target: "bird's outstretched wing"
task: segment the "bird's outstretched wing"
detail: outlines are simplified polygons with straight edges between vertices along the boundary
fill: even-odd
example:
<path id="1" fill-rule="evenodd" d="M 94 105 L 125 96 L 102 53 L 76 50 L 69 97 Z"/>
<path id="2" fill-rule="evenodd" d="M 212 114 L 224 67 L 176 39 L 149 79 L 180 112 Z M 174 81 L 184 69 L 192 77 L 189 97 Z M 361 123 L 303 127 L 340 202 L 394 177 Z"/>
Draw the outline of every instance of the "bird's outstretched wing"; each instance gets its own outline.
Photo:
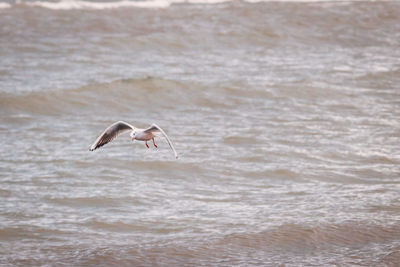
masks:
<path id="1" fill-rule="evenodd" d="M 133 130 L 134 128 L 133 126 L 127 123 L 122 121 L 118 121 L 107 128 L 96 140 L 90 148 L 90 152 L 110 142 L 116 138 L 119 134 L 128 130 Z"/>
<path id="2" fill-rule="evenodd" d="M 170 147 L 173 151 L 175 156 L 175 158 L 179 158 L 178 157 L 177 153 L 172 144 L 172 143 L 167 135 L 160 127 L 155 124 L 153 124 L 148 128 L 143 131 L 146 132 L 153 132 L 151 133 L 157 132 L 161 132 L 162 134 L 166 139 Z"/>

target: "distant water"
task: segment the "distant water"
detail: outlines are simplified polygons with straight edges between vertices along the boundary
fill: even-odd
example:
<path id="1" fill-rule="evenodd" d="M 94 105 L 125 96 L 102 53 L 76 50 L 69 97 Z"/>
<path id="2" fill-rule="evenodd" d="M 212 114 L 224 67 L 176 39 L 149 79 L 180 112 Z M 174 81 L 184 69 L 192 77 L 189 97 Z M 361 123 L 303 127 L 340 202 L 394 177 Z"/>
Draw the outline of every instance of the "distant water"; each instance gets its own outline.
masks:
<path id="1" fill-rule="evenodd" d="M 327 266 L 332 265 L 399 266 L 400 256 L 400 2 L 394 1 L 166 1 L 140 2 L 136 1 L 98 2 L 60 1 L 7 1 L 0 4 L 0 266 L 251 266 Z M 94 153 L 87 150 L 105 127 L 117 120 L 124 120 L 138 127 L 145 127 L 154 122 L 165 128 L 181 157 L 176 161 L 165 140 L 158 140 L 159 149 L 147 149 L 143 143 L 131 143 L 127 133 Z"/>

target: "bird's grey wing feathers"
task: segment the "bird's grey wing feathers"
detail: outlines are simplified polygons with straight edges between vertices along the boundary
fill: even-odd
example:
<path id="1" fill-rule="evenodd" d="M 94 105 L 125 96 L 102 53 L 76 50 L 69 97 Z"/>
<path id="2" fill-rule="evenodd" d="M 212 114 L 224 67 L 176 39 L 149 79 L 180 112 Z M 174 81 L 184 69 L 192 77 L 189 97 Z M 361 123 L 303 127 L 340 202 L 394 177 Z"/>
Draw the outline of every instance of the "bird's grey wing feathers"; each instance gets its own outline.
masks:
<path id="1" fill-rule="evenodd" d="M 166 139 L 170 147 L 173 151 L 176 159 L 177 158 L 178 158 L 177 152 L 176 151 L 172 144 L 172 143 L 167 135 L 158 125 L 154 124 L 152 124 L 149 128 L 145 129 L 144 132 L 161 133 Z"/>
<path id="2" fill-rule="evenodd" d="M 161 133 L 160 128 L 154 124 L 151 125 L 151 126 L 145 129 L 143 129 L 143 132 L 148 133 L 150 132 L 154 134 L 158 134 Z"/>
<path id="3" fill-rule="evenodd" d="M 115 139 L 118 135 L 128 130 L 133 130 L 134 128 L 133 126 L 127 123 L 122 121 L 118 121 L 107 128 L 96 140 L 90 148 L 90 152 L 110 142 Z"/>

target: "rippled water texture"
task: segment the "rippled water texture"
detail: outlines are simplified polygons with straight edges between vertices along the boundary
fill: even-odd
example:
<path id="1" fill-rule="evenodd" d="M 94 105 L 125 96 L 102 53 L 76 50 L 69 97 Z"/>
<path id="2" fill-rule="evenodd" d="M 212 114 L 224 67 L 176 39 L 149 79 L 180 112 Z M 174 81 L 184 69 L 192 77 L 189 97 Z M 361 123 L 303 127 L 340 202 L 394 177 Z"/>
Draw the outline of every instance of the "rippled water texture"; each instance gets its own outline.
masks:
<path id="1" fill-rule="evenodd" d="M 400 261 L 400 2 L 381 2 L 229 2 L 209 4 L 177 3 L 151 8 L 140 8 L 118 2 L 103 9 L 79 1 L 60 2 L 75 8 L 52 8 L 39 1 L 1 3 L 0 11 L 0 265 L 13 266 L 112 266 L 250 266 L 254 265 L 321 266 L 333 265 L 396 266 Z M 165 129 L 178 151 L 179 159 L 175 159 L 165 140 L 158 140 L 159 149 L 147 149 L 142 142 L 131 142 L 128 134 L 124 134 L 111 143 L 92 153 L 88 150 L 93 141 L 109 125 L 118 120 L 124 120 L 138 127 L 146 127 L 153 121 Z"/>

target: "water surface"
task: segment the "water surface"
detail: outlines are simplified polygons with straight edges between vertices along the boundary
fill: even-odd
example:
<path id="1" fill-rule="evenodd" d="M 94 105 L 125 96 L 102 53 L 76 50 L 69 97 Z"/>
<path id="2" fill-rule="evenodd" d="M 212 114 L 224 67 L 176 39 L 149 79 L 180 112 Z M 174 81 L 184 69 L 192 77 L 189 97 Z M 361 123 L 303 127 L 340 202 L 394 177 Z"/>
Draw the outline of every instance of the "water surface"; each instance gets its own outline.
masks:
<path id="1" fill-rule="evenodd" d="M 313 1 L 193 3 L 151 2 L 148 9 L 131 2 L 106 3 L 77 1 L 50 2 L 36 1 L 0 3 L 0 263 L 9 266 L 65 265 L 182 266 L 284 265 L 291 266 L 351 265 L 374 266 L 396 266 L 400 260 L 400 153 L 400 16 L 400 2 Z M 176 161 L 165 140 L 158 140 L 159 149 L 147 149 L 143 143 L 131 143 L 127 133 L 95 152 L 89 152 L 90 145 L 107 126 L 117 120 L 124 120 L 138 127 L 145 127 L 154 122 L 163 127 L 174 143 L 180 157 Z"/>

